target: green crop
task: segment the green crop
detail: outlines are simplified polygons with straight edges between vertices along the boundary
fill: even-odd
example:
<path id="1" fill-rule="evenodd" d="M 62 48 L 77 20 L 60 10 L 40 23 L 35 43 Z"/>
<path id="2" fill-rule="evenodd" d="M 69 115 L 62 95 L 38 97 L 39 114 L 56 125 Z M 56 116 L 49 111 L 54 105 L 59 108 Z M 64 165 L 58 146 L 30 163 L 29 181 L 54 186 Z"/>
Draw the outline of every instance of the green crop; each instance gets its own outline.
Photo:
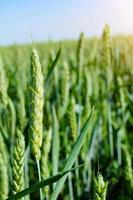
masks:
<path id="1" fill-rule="evenodd" d="M 111 200 L 109 199 L 121 200 L 132 199 L 133 195 L 133 134 L 132 136 L 133 125 L 133 36 L 115 36 L 111 37 L 109 25 L 105 25 L 100 38 L 86 38 L 85 34 L 81 33 L 78 41 L 62 41 L 61 47 L 59 42 L 42 43 L 31 45 L 27 45 L 4 47 L 0 48 L 0 200 L 8 199 L 43 200 L 54 200 L 58 199 L 69 200 L 85 199 L 92 200 Z"/>

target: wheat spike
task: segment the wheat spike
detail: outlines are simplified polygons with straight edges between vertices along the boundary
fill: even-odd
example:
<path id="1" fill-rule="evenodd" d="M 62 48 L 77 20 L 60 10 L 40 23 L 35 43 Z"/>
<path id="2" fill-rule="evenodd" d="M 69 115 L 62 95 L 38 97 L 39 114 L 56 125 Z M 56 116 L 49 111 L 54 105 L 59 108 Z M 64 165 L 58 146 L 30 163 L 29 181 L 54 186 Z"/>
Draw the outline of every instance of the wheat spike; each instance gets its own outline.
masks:
<path id="1" fill-rule="evenodd" d="M 123 177 L 125 178 L 126 182 L 128 185 L 128 189 L 132 190 L 133 188 L 133 177 L 132 162 L 131 156 L 130 154 L 127 147 L 123 147 L 123 162 L 124 166 L 123 171 Z"/>
<path id="2" fill-rule="evenodd" d="M 0 152 L 3 158 L 5 164 L 8 165 L 9 157 L 8 151 L 6 145 L 4 141 L 4 139 L 1 133 L 0 134 Z"/>
<path id="3" fill-rule="evenodd" d="M 77 134 L 77 122 L 75 110 L 75 100 L 73 96 L 70 101 L 68 113 L 68 117 L 70 126 L 71 138 L 72 136 L 73 144 L 76 140 Z"/>
<path id="4" fill-rule="evenodd" d="M 24 94 L 21 87 L 19 85 L 17 89 L 18 95 L 18 97 L 19 101 L 17 111 L 18 109 L 18 113 L 19 125 L 21 131 L 22 129 L 22 132 L 25 127 L 26 123 L 26 114 L 25 103 Z"/>
<path id="5" fill-rule="evenodd" d="M 24 186 L 24 160 L 25 146 L 24 137 L 20 131 L 18 129 L 17 131 L 17 137 L 14 149 L 12 164 L 12 168 L 13 178 L 12 182 L 13 186 L 13 193 L 15 194 L 20 191 L 23 190 Z"/>
<path id="6" fill-rule="evenodd" d="M 8 96 L 7 92 L 8 86 L 8 82 L 6 77 L 5 70 L 3 66 L 3 61 L 1 56 L 0 58 L 0 100 L 4 107 L 6 107 L 8 103 Z"/>
<path id="7" fill-rule="evenodd" d="M 9 190 L 8 181 L 8 175 L 7 166 L 3 158 L 3 156 L 1 152 L 0 153 L 0 198 L 1 200 L 5 200 L 7 198 Z"/>
<path id="8" fill-rule="evenodd" d="M 110 35 L 110 30 L 108 25 L 105 25 L 102 36 L 102 53 L 103 63 L 104 67 L 107 67 L 111 65 L 111 50 Z"/>
<path id="9" fill-rule="evenodd" d="M 84 39 L 85 41 L 84 37 L 84 33 L 83 32 L 80 34 L 79 43 L 78 41 L 77 55 L 77 59 L 78 73 L 78 81 L 81 81 L 83 73 L 83 69 L 84 59 L 84 52 L 85 44 Z"/>
<path id="10" fill-rule="evenodd" d="M 31 57 L 31 66 L 30 70 L 31 74 L 30 89 L 30 118 L 29 122 L 30 126 L 30 136 L 31 148 L 33 155 L 37 158 L 35 159 L 39 160 L 41 156 L 40 149 L 42 145 L 42 128 L 43 110 L 43 103 L 44 105 L 43 96 L 43 75 L 41 70 L 41 66 L 39 60 L 39 58 L 35 49 L 33 49 Z"/>
<path id="11" fill-rule="evenodd" d="M 99 173 L 97 177 L 94 177 L 93 184 L 93 199 L 96 200 L 105 200 L 106 199 L 106 195 L 108 183 L 106 182 L 104 182 L 103 178 L 104 177 L 100 174 Z"/>
<path id="12" fill-rule="evenodd" d="M 68 103 L 69 93 L 69 78 L 70 80 L 69 74 L 69 70 L 68 66 L 66 62 L 64 62 L 63 67 L 62 75 L 61 84 L 61 106 L 62 104 L 63 108 L 67 108 L 66 107 Z"/>

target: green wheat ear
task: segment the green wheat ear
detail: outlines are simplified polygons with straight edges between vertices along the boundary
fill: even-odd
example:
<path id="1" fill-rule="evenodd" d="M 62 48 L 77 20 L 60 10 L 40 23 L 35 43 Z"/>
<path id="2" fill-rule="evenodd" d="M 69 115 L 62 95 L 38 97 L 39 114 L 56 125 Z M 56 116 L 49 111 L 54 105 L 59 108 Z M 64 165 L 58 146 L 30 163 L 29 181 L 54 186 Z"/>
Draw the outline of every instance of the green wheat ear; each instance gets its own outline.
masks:
<path id="1" fill-rule="evenodd" d="M 70 101 L 68 112 L 68 116 L 70 128 L 70 131 L 71 137 L 73 141 L 73 144 L 76 140 L 77 134 L 77 122 L 75 110 L 75 100 L 73 96 Z"/>
<path id="2" fill-rule="evenodd" d="M 102 41 L 102 53 L 103 63 L 104 67 L 107 67 L 111 65 L 111 51 L 110 36 L 110 29 L 108 25 L 105 25 L 104 30 L 103 28 Z"/>
<path id="3" fill-rule="evenodd" d="M 133 189 L 133 176 L 132 163 L 132 159 L 127 147 L 123 146 L 122 151 L 123 149 L 123 176 L 126 182 L 125 183 L 127 186 L 129 191 L 132 191 Z"/>
<path id="4" fill-rule="evenodd" d="M 23 191 L 24 185 L 24 161 L 25 145 L 24 136 L 22 134 L 18 129 L 17 131 L 17 136 L 14 149 L 12 164 L 12 168 L 13 178 L 12 182 L 13 188 L 13 193 L 16 194 L 16 193 L 21 191 L 22 189 Z"/>
<path id="5" fill-rule="evenodd" d="M 41 156 L 40 149 L 42 145 L 42 128 L 43 110 L 43 106 L 44 102 L 43 98 L 43 76 L 40 63 L 39 60 L 39 58 L 35 49 L 33 49 L 31 57 L 31 65 L 30 72 L 31 76 L 30 85 L 30 116 L 29 123 L 30 129 L 30 133 L 31 151 L 38 161 L 39 160 Z"/>
<path id="6" fill-rule="evenodd" d="M 106 195 L 108 183 L 103 180 L 103 176 L 100 174 L 99 173 L 97 177 L 94 177 L 93 182 L 93 199 L 96 200 L 105 200 L 106 199 Z"/>
<path id="7" fill-rule="evenodd" d="M 18 97 L 19 101 L 17 111 L 18 109 L 18 118 L 20 130 L 22 130 L 23 131 L 26 125 L 26 120 L 27 122 L 26 115 L 25 103 L 24 92 L 23 93 L 22 89 L 19 85 L 17 89 L 18 95 Z"/>
<path id="8" fill-rule="evenodd" d="M 8 103 L 8 96 L 7 92 L 8 86 L 8 82 L 6 77 L 5 70 L 3 66 L 3 61 L 1 57 L 0 58 L 0 100 L 4 107 L 6 107 Z"/>
<path id="9" fill-rule="evenodd" d="M 68 103 L 69 97 L 69 84 L 70 76 L 68 64 L 65 62 L 63 64 L 62 76 L 61 83 L 61 104 L 64 109 L 66 109 Z"/>
<path id="10" fill-rule="evenodd" d="M 8 165 L 9 159 L 9 155 L 8 150 L 3 137 L 0 131 L 0 152 L 5 163 L 5 165 Z"/>
<path id="11" fill-rule="evenodd" d="M 84 53 L 85 43 L 85 39 L 84 34 L 85 33 L 81 32 L 80 37 L 78 42 L 77 55 L 77 59 L 78 73 L 78 81 L 81 81 L 83 73 L 84 58 Z"/>
<path id="12" fill-rule="evenodd" d="M 0 153 L 0 199 L 3 200 L 7 198 L 9 190 L 8 183 L 8 178 L 7 163 L 6 165 L 4 158 L 3 160 L 3 156 L 1 152 Z"/>

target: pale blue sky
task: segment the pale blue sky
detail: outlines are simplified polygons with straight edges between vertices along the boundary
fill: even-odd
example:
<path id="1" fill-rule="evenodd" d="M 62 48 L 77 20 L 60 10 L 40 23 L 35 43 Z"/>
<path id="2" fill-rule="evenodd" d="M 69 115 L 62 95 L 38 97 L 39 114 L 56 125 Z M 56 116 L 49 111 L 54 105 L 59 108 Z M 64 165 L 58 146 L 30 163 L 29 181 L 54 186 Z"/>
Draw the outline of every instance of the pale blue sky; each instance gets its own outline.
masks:
<path id="1" fill-rule="evenodd" d="M 0 0 L 0 44 L 24 43 L 25 42 L 31 43 L 31 34 L 34 41 L 39 41 L 51 39 L 54 40 L 65 39 L 78 38 L 80 32 L 84 31 L 86 36 L 100 35 L 103 27 L 106 22 L 110 25 L 113 34 L 120 33 L 129 34 L 133 34 L 133 0 Z"/>

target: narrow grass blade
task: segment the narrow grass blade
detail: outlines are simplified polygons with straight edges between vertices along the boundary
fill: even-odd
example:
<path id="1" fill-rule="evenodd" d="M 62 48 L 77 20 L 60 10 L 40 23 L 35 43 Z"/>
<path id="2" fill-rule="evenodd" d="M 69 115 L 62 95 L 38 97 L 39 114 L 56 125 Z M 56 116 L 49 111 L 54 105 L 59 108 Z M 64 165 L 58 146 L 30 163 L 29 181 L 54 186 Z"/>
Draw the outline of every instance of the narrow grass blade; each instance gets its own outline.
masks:
<path id="1" fill-rule="evenodd" d="M 65 175 L 70 172 L 75 170 L 80 167 L 84 166 L 84 164 L 81 165 L 76 168 L 73 168 L 65 171 L 61 173 L 59 173 L 56 175 L 49 178 L 36 183 L 28 188 L 27 188 L 20 192 L 7 198 L 6 200 L 17 200 L 27 195 L 40 189 L 41 188 L 46 187 L 44 186 L 50 185 L 57 181 Z"/>
<path id="2" fill-rule="evenodd" d="M 81 132 L 75 143 L 69 156 L 66 162 L 66 164 L 63 170 L 64 171 L 69 170 L 67 169 L 71 168 L 75 161 L 78 155 L 83 143 L 85 137 L 88 131 L 89 126 L 91 117 L 92 115 L 92 110 L 90 114 L 90 115 L 87 120 L 82 129 L 81 128 Z M 58 181 L 52 194 L 50 198 L 50 200 L 56 200 L 60 192 L 67 177 L 67 175 L 66 175 Z"/>
<path id="3" fill-rule="evenodd" d="M 53 130 L 52 145 L 52 159 L 53 171 L 53 175 L 57 174 L 58 173 L 58 169 L 59 155 L 59 136 L 58 129 L 59 129 L 58 125 L 58 121 L 55 108 L 53 105 L 52 109 L 53 117 Z"/>
<path id="4" fill-rule="evenodd" d="M 110 150 L 110 154 L 113 159 L 114 155 L 114 145 L 113 136 L 112 121 L 111 114 L 112 110 L 111 112 L 111 106 L 109 102 L 108 103 L 108 125 L 109 139 Z"/>
<path id="5" fill-rule="evenodd" d="M 53 62 L 50 68 L 46 77 L 45 84 L 45 90 L 47 87 L 49 82 L 53 71 L 60 56 L 61 52 L 61 47 L 60 47 Z"/>

